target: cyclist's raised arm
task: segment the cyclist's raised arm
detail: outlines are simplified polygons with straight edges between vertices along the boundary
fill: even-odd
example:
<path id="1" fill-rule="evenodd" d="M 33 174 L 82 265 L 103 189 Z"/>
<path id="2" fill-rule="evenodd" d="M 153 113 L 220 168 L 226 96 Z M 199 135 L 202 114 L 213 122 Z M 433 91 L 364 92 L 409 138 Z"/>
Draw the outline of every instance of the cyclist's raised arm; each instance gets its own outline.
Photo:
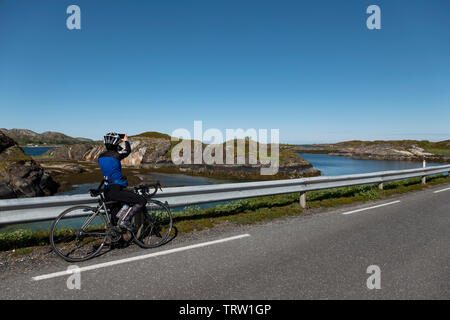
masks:
<path id="1" fill-rule="evenodd" d="M 120 159 L 121 160 L 127 157 L 131 152 L 131 147 L 129 142 L 128 139 L 127 135 L 125 134 L 124 140 L 125 144 L 125 149 L 119 151 Z"/>

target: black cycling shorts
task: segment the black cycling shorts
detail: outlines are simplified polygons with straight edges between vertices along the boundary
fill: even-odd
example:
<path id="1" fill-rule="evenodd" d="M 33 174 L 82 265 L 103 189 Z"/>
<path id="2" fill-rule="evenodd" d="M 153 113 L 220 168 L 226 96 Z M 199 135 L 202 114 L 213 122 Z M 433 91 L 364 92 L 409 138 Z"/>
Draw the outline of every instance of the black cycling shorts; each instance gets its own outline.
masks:
<path id="1" fill-rule="evenodd" d="M 135 193 L 127 190 L 123 190 L 123 186 L 117 184 L 113 184 L 105 187 L 105 197 L 107 201 L 119 201 L 123 203 L 123 204 L 127 204 L 131 206 L 138 204 L 144 208 L 147 203 L 147 199 L 142 196 Z"/>

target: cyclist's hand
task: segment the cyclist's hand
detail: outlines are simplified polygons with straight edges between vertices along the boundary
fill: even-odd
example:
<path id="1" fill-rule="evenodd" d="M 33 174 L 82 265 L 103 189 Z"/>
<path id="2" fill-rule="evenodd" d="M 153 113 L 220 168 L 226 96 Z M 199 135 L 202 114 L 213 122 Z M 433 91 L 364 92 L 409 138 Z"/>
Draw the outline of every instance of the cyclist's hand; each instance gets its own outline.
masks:
<path id="1" fill-rule="evenodd" d="M 125 132 L 123 140 L 124 142 L 128 141 L 128 137 L 126 133 Z"/>

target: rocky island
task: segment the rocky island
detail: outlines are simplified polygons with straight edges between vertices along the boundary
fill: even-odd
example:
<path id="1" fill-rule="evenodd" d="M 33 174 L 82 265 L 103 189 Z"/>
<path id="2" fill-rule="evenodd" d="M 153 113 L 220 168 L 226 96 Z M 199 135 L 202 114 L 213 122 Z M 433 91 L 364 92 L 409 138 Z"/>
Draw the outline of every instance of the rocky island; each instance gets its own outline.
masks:
<path id="1" fill-rule="evenodd" d="M 344 156 L 349 158 L 362 159 L 387 160 L 410 161 L 422 161 L 424 156 L 428 161 L 433 162 L 450 163 L 450 140 L 437 142 L 410 140 L 374 141 L 356 141 L 349 141 L 333 144 L 309 145 L 305 146 L 295 145 L 283 145 L 279 147 L 282 149 L 300 153 L 319 153 L 340 156 Z"/>
<path id="2" fill-rule="evenodd" d="M 260 174 L 262 163 L 252 164 L 186 164 L 176 165 L 172 162 L 171 153 L 176 144 L 169 135 L 156 132 L 147 132 L 142 134 L 130 137 L 132 152 L 122 163 L 124 171 L 131 183 L 140 181 L 135 178 L 144 172 L 181 173 L 190 175 L 241 181 L 294 178 L 320 175 L 321 173 L 308 162 L 290 150 L 280 150 L 280 163 L 278 173 L 272 176 L 264 176 Z M 73 184 L 74 179 L 79 183 L 80 179 L 91 182 L 100 181 L 101 175 L 96 164 L 97 157 L 105 150 L 102 142 L 86 143 L 62 146 L 48 151 L 41 157 L 37 158 L 41 165 L 52 173 L 57 181 L 65 184 L 70 180 Z M 248 157 L 248 143 L 246 151 Z M 203 149 L 208 145 L 202 145 Z M 225 148 L 225 143 L 221 147 Z"/>

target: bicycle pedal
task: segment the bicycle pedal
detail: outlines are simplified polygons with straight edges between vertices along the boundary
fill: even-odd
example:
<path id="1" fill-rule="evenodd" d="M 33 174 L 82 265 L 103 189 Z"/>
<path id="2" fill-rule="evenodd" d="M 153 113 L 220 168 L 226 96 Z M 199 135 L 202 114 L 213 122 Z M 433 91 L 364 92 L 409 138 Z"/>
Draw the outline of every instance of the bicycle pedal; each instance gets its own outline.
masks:
<path id="1" fill-rule="evenodd" d="M 132 236 L 131 234 L 127 232 L 128 233 L 126 233 L 122 235 L 122 239 L 127 242 L 131 240 Z"/>

